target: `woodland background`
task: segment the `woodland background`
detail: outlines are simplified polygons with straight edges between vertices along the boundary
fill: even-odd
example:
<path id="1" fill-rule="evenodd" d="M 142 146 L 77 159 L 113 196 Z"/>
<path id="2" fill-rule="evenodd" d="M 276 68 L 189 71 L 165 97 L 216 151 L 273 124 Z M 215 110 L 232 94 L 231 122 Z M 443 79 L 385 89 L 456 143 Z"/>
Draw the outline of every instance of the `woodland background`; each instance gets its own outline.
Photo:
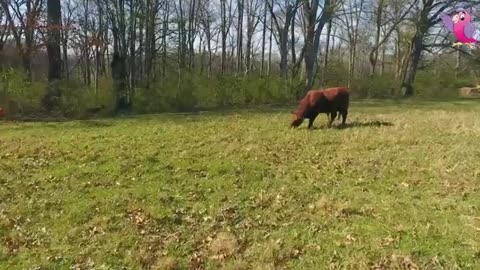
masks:
<path id="1" fill-rule="evenodd" d="M 147 113 L 266 104 L 283 104 L 295 102 L 310 88 L 350 85 L 356 98 L 392 98 L 405 97 L 450 98 L 458 95 L 458 87 L 477 85 L 480 54 L 465 47 L 456 50 L 450 46 L 456 39 L 444 29 L 437 16 L 443 12 L 450 12 L 458 7 L 479 6 L 477 1 L 385 0 L 105 0 L 0 0 L 0 105 L 7 107 L 12 114 L 45 111 L 56 111 L 66 116 L 77 116 L 96 108 L 106 114 L 122 112 Z"/>

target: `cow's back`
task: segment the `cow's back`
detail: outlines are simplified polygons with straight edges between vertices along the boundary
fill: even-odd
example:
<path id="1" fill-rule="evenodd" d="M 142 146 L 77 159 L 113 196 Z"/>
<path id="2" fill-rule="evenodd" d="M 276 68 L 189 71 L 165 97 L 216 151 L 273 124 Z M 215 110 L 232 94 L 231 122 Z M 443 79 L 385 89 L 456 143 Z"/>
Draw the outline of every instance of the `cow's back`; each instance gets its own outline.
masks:
<path id="1" fill-rule="evenodd" d="M 322 113 L 334 111 L 341 111 L 348 110 L 349 102 L 349 89 L 345 87 L 338 87 L 334 88 L 329 88 L 322 90 L 311 90 L 308 94 L 310 102 L 312 106 L 317 108 L 318 112 Z"/>

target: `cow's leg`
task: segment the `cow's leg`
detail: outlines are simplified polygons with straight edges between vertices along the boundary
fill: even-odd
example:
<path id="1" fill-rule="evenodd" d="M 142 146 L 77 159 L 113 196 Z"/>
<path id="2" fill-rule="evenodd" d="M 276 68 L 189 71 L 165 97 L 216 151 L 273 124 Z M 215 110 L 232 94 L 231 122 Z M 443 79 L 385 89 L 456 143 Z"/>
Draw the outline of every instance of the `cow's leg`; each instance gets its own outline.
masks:
<path id="1" fill-rule="evenodd" d="M 333 122 L 337 116 L 337 111 L 332 111 L 330 114 L 330 118 L 328 124 L 328 128 L 331 128 Z"/>
<path id="2" fill-rule="evenodd" d="M 313 123 L 318 115 L 319 114 L 313 114 L 309 119 L 308 129 L 311 129 L 313 127 Z"/>
<path id="3" fill-rule="evenodd" d="M 346 123 L 346 118 L 347 120 L 348 111 L 346 110 L 344 110 L 341 112 L 342 120 L 341 126 L 344 127 L 345 127 Z"/>

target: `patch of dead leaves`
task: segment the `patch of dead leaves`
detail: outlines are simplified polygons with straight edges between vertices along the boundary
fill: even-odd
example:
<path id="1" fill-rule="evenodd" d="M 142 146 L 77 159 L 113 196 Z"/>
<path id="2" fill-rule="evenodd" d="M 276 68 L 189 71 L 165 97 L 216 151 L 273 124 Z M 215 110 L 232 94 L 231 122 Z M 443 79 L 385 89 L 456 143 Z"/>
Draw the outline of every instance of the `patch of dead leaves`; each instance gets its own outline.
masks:
<path id="1" fill-rule="evenodd" d="M 127 215 L 129 220 L 134 224 L 135 224 L 140 231 L 140 235 L 141 233 L 143 235 L 147 233 L 146 228 L 147 230 L 147 225 L 151 224 L 151 218 L 147 215 L 140 209 L 137 209 L 133 210 L 127 211 Z"/>
<path id="2" fill-rule="evenodd" d="M 384 257 L 378 262 L 373 265 L 370 269 L 373 270 L 385 270 L 389 269 L 410 270 L 418 270 L 420 269 L 418 265 L 413 261 L 413 259 L 408 256 L 403 256 L 393 254 L 395 255 L 393 255 L 389 257 Z"/>
<path id="3" fill-rule="evenodd" d="M 399 236 L 392 237 L 391 234 L 383 239 L 382 240 L 382 246 L 394 246 L 398 245 L 399 241 Z"/>
<path id="4" fill-rule="evenodd" d="M 336 241 L 337 246 L 346 247 L 344 246 L 349 246 L 357 242 L 357 238 L 356 238 L 350 234 L 348 234 L 344 239 L 340 241 Z"/>
<path id="5" fill-rule="evenodd" d="M 239 248 L 239 244 L 237 238 L 232 233 L 224 232 L 220 232 L 212 239 L 209 245 L 209 250 L 212 259 L 222 260 L 235 254 Z"/>

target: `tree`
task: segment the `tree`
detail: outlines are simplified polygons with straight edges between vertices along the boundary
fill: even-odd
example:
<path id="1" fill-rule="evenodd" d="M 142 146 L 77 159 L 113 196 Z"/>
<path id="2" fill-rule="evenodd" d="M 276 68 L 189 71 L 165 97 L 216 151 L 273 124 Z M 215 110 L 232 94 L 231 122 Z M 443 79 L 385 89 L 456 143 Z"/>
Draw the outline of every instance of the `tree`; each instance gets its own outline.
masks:
<path id="1" fill-rule="evenodd" d="M 393 18 L 389 18 L 386 20 L 385 12 L 388 6 L 387 5 L 386 0 L 378 0 L 375 12 L 375 24 L 376 28 L 375 37 L 375 41 L 373 46 L 369 54 L 369 59 L 371 66 L 370 76 L 373 76 L 376 71 L 376 67 L 378 59 L 378 51 L 381 46 L 387 41 L 391 34 L 404 19 L 410 13 L 412 9 L 416 4 L 418 0 L 412 1 L 401 13 L 395 12 Z M 386 32 L 381 39 L 381 33 L 382 27 L 386 26 L 390 21 L 391 23 Z M 392 4 L 402 5 L 408 4 L 402 1 L 399 3 L 394 3 Z"/>
<path id="2" fill-rule="evenodd" d="M 4 61 L 3 57 L 3 53 L 4 45 L 7 40 L 9 33 L 9 28 L 7 27 L 3 27 L 1 28 L 0 29 L 0 70 L 3 69 L 3 61 Z M 3 26 L 7 25 L 7 20 L 5 14 L 5 12 L 1 6 L 0 7 L 0 25 L 4 25 Z"/>
<path id="3" fill-rule="evenodd" d="M 258 12 L 260 8 L 261 2 L 257 0 L 247 0 L 247 31 L 246 38 L 247 38 L 246 42 L 245 63 L 246 69 L 245 73 L 247 74 L 251 71 L 252 67 L 253 47 L 253 40 L 256 29 L 260 21 L 260 17 L 257 12 Z M 264 34 L 262 38 L 264 38 Z M 264 60 L 262 57 L 262 61 Z M 263 43 L 264 45 L 264 39 Z"/>
<path id="4" fill-rule="evenodd" d="M 313 0 L 311 2 L 307 0 L 304 4 L 304 10 L 305 40 L 305 50 L 304 48 L 305 56 L 305 67 L 306 71 L 305 78 L 305 85 L 304 90 L 307 91 L 311 89 L 314 83 L 315 65 L 319 49 L 320 41 L 320 36 L 324 26 L 326 22 L 330 21 L 333 16 L 333 8 L 331 0 L 325 0 L 322 12 L 322 14 L 318 20 L 317 15 L 319 4 L 319 0 Z M 315 24 L 317 26 L 315 29 Z"/>
<path id="5" fill-rule="evenodd" d="M 131 110 L 132 105 L 131 98 L 127 84 L 127 68 L 126 64 L 127 56 L 126 26 L 125 0 L 110 0 L 112 5 L 107 5 L 108 13 L 110 18 L 110 22 L 113 38 L 113 58 L 111 64 L 111 74 L 113 82 L 114 102 L 115 114 L 121 110 Z"/>
<path id="6" fill-rule="evenodd" d="M 200 21 L 204 32 L 207 45 L 208 55 L 208 62 L 207 66 L 208 66 L 207 70 L 208 70 L 207 76 L 210 77 L 212 73 L 213 57 L 212 44 L 213 38 L 216 34 L 215 33 L 216 29 L 212 29 L 212 24 L 213 24 L 215 20 L 214 16 L 210 10 L 211 6 L 210 5 L 210 1 L 206 0 L 208 1 L 206 1 L 200 5 L 201 9 L 200 12 L 201 16 Z"/>
<path id="7" fill-rule="evenodd" d="M 438 15 L 446 9 L 452 4 L 452 1 L 446 1 L 422 0 L 421 10 L 415 21 L 415 33 L 412 39 L 406 66 L 401 85 L 401 95 L 405 97 L 413 96 L 414 94 L 413 84 L 415 80 L 417 69 L 422 51 L 425 49 L 424 42 L 424 38 L 432 26 L 439 22 Z"/>
<path id="8" fill-rule="evenodd" d="M 241 72 L 242 70 L 243 64 L 242 66 L 243 58 L 243 27 L 244 7 L 244 0 L 237 0 L 238 17 L 237 20 L 237 59 L 236 68 L 237 72 Z"/>
<path id="9" fill-rule="evenodd" d="M 260 73 L 262 77 L 264 75 L 265 57 L 265 47 L 267 23 L 267 14 L 268 6 L 267 1 L 264 2 L 263 13 L 263 21 L 262 40 L 261 59 L 261 68 Z"/>
<path id="10" fill-rule="evenodd" d="M 60 0 L 47 0 L 47 14 L 48 18 L 47 27 L 47 49 L 49 64 L 48 78 L 49 86 L 45 97 L 44 98 L 44 106 L 50 110 L 55 103 L 54 100 L 60 98 L 60 91 L 58 83 L 61 78 L 61 70 L 62 66 L 60 45 L 61 41 L 60 37 L 61 25 L 61 7 Z"/>
<path id="11" fill-rule="evenodd" d="M 357 52 L 359 33 L 360 20 L 362 15 L 364 12 L 365 0 L 353 0 L 349 0 L 348 4 L 344 13 L 344 18 L 339 17 L 339 19 L 343 21 L 347 35 L 349 43 L 349 82 L 355 75 L 355 69 L 357 61 Z"/>
<path id="12" fill-rule="evenodd" d="M 40 17 L 43 4 L 43 0 L 27 0 L 23 1 L 7 0 L 1 0 L 0 2 L 10 27 L 11 34 L 13 35 L 19 55 L 21 56 L 24 70 L 28 75 L 31 80 L 31 59 L 34 52 L 40 46 L 36 46 L 35 37 L 38 28 L 36 27 Z M 20 24 L 17 26 L 16 22 Z"/>
<path id="13" fill-rule="evenodd" d="M 228 5 L 228 10 L 227 7 L 227 0 L 220 0 L 221 8 L 221 44 L 222 49 L 221 60 L 221 75 L 224 75 L 225 73 L 227 62 L 226 64 L 227 58 L 227 39 L 230 29 L 232 22 L 231 10 L 232 6 L 232 0 L 230 0 L 229 4 Z"/>
<path id="14" fill-rule="evenodd" d="M 283 16 L 277 16 L 274 9 L 275 4 L 273 0 L 267 0 L 267 1 L 276 32 L 272 28 L 273 33 L 276 33 L 276 41 L 279 47 L 280 51 L 280 74 L 284 87 L 286 87 L 287 80 L 288 74 L 288 39 L 290 27 L 297 11 L 300 6 L 300 0 L 290 1 L 286 1 L 285 6 L 279 5 L 278 6 Z"/>

